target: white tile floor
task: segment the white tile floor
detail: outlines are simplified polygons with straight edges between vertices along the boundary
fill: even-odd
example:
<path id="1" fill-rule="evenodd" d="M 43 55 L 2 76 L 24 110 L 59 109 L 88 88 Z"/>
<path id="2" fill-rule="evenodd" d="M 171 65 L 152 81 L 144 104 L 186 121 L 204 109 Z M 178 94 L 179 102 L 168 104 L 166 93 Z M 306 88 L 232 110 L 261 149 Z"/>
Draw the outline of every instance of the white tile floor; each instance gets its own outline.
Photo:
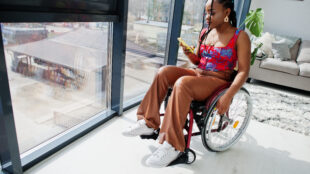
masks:
<path id="1" fill-rule="evenodd" d="M 137 107 L 125 112 L 122 117 L 117 117 L 98 128 L 37 165 L 25 172 L 27 174 L 95 174 L 103 173 L 124 174 L 128 173 L 139 174 L 145 173 L 149 174 L 154 173 L 187 173 L 196 174 L 200 173 L 221 174 L 290 174 L 305 174 L 310 172 L 310 137 L 260 123 L 252 120 L 246 133 L 241 140 L 228 151 L 220 153 L 216 153 L 208 152 L 203 146 L 199 136 L 192 139 L 191 147 L 195 150 L 197 157 L 196 161 L 191 165 L 180 165 L 158 169 L 159 168 L 150 168 L 145 165 L 144 161 L 157 146 L 155 141 L 151 140 L 142 140 L 138 138 L 130 138 L 122 136 L 121 131 L 136 120 L 135 115 Z"/>

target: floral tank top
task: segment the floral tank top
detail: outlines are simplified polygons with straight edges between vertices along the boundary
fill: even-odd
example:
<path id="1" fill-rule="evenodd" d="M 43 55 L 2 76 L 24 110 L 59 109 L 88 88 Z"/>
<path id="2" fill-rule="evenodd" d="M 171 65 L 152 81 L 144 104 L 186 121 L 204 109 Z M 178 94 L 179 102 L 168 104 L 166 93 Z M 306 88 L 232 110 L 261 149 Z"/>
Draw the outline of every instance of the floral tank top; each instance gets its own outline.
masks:
<path id="1" fill-rule="evenodd" d="M 201 44 L 200 49 L 200 57 L 201 55 L 200 62 L 198 68 L 209 71 L 218 71 L 233 70 L 236 65 L 237 60 L 238 60 L 237 56 L 237 52 L 235 48 L 235 44 L 239 34 L 240 34 L 240 30 L 238 29 L 237 29 L 234 35 L 231 39 L 226 47 L 216 47 L 203 44 Z"/>

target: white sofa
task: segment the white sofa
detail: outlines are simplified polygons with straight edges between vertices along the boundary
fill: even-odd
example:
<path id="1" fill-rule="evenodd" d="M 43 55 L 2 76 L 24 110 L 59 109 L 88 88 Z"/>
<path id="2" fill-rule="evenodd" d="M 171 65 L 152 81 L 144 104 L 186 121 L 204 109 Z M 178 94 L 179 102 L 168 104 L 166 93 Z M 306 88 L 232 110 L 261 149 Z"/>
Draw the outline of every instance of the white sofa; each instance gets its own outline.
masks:
<path id="1" fill-rule="evenodd" d="M 295 57 L 291 57 L 291 59 L 287 60 L 283 60 L 276 58 L 272 58 L 268 57 L 260 60 L 256 59 L 250 70 L 249 78 L 263 81 L 299 89 L 307 91 L 310 91 L 310 40 L 303 40 L 297 47 L 298 48 Z M 296 43 L 294 47 L 296 48 Z"/>

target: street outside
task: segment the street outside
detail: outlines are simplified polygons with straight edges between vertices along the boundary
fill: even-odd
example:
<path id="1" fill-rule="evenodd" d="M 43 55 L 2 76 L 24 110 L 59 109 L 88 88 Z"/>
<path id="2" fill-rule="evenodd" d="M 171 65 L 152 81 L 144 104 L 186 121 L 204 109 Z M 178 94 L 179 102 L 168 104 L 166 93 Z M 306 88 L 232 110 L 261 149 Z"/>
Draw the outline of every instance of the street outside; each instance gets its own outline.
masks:
<path id="1" fill-rule="evenodd" d="M 101 93 L 95 92 L 89 94 L 89 89 L 96 91 L 96 87 L 94 83 L 84 83 L 84 86 L 79 89 L 68 88 L 42 78 L 42 76 L 29 76 L 11 70 L 13 53 L 7 48 L 5 53 L 10 89 L 18 141 L 21 154 L 84 121 L 98 113 L 107 109 L 108 104 L 104 96 L 107 89 Z M 164 59 L 162 55 L 150 58 L 144 55 L 130 51 L 126 51 L 126 57 L 124 91 L 124 102 L 128 101 L 136 96 L 146 92 L 159 68 L 163 65 Z M 64 27 L 45 25 L 50 37 L 61 35 L 72 30 Z M 185 66 L 189 63 L 183 60 L 178 60 L 178 66 Z M 87 78 L 87 82 L 99 80 L 91 76 Z M 128 42 L 130 46 L 138 43 Z M 156 30 L 150 32 L 156 32 Z"/>

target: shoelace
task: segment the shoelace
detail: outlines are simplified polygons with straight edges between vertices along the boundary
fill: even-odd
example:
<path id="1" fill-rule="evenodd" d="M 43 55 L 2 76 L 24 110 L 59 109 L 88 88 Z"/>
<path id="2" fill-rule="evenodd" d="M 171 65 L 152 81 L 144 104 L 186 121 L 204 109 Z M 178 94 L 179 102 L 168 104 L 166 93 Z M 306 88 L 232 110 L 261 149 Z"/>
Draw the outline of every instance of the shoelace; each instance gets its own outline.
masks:
<path id="1" fill-rule="evenodd" d="M 154 156 L 160 158 L 161 159 L 167 156 L 169 152 L 169 149 L 172 147 L 166 147 L 162 145 L 162 146 L 159 147 L 153 154 Z"/>
<path id="2" fill-rule="evenodd" d="M 136 123 L 138 124 L 134 124 L 132 127 L 131 125 L 131 129 L 132 129 L 143 126 L 144 123 L 139 121 L 139 122 Z"/>

